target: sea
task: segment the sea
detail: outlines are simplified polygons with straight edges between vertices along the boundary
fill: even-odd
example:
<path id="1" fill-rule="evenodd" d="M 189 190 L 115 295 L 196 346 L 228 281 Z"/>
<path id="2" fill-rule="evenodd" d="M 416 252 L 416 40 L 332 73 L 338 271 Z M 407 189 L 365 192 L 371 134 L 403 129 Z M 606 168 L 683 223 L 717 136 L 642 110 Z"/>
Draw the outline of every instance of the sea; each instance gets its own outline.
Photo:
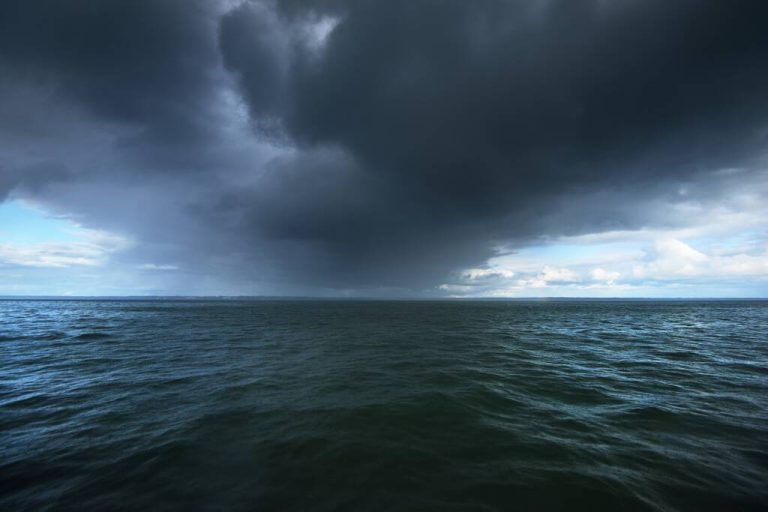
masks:
<path id="1" fill-rule="evenodd" d="M 0 511 L 768 511 L 768 301 L 640 301 L 534 300 L 529 301 L 167 300 L 0 300 Z"/>

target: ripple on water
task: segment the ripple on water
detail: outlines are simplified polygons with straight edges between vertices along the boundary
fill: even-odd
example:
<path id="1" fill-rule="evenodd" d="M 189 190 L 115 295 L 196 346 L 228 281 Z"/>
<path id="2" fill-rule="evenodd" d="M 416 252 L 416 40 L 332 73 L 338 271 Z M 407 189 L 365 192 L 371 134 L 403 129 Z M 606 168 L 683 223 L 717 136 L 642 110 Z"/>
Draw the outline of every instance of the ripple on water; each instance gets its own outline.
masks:
<path id="1" fill-rule="evenodd" d="M 768 509 L 768 345 L 768 302 L 407 302 L 1 301 L 0 313 L 0 508 L 8 510 L 148 510 L 573 510 L 744 511 Z"/>

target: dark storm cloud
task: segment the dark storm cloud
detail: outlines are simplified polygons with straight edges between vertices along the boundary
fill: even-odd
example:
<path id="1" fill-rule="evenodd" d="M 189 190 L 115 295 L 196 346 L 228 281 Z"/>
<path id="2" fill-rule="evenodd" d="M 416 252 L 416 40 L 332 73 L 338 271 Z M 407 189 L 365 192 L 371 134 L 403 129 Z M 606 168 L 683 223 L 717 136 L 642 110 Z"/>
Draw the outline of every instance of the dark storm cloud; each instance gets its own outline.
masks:
<path id="1" fill-rule="evenodd" d="M 29 83 L 52 85 L 57 101 L 84 109 L 83 133 L 93 134 L 103 121 L 120 132 L 97 163 L 82 158 L 93 137 L 83 135 L 72 150 L 58 148 L 43 161 L 2 152 L 0 194 L 15 188 L 81 214 L 83 221 L 134 233 L 151 254 L 171 256 L 213 273 L 275 280 L 283 284 L 353 288 L 387 286 L 418 288 L 434 285 L 449 271 L 483 262 L 496 244 L 523 243 L 538 237 L 632 228 L 665 221 L 654 212 L 680 184 L 696 182 L 703 197 L 711 193 L 705 182 L 713 171 L 726 167 L 756 168 L 763 153 L 768 115 L 768 38 L 763 27 L 768 5 L 762 1 L 652 0 L 372 1 L 194 2 L 154 1 L 11 1 L 0 4 L 0 66 L 4 96 L 20 96 Z M 222 96 L 233 93 L 227 80 L 234 79 L 251 124 L 251 133 L 228 129 L 235 107 L 222 115 Z M 132 214 L 130 204 L 145 196 L 143 212 Z M 15 131 L 1 120 L 0 134 Z M 33 116 L 34 102 L 22 102 Z"/>
<path id="2" fill-rule="evenodd" d="M 765 121 L 768 74 L 764 61 L 768 40 L 761 26 L 768 9 L 762 2 L 665 2 L 529 1 L 349 2 L 336 14 L 342 17 L 318 62 L 295 48 L 285 80 L 274 80 L 277 55 L 263 34 L 264 11 L 247 4 L 227 15 L 222 24 L 222 49 L 226 64 L 239 75 L 254 116 L 278 115 L 286 131 L 300 144 L 335 144 L 350 150 L 374 171 L 389 174 L 425 198 L 431 196 L 441 209 L 465 209 L 472 212 L 505 206 L 508 198 L 526 198 L 530 192 L 613 178 L 622 171 L 665 176 L 708 161 L 715 165 L 751 154 L 748 147 L 765 141 L 756 132 Z M 263 100 L 282 96 L 280 104 Z M 295 3 L 289 16 L 298 16 Z"/>
<path id="3" fill-rule="evenodd" d="M 56 94 L 64 100 L 74 101 L 102 119 L 124 123 L 134 128 L 134 132 L 120 141 L 124 148 L 145 150 L 151 155 L 170 155 L 163 147 L 180 155 L 215 133 L 207 125 L 209 115 L 208 107 L 214 79 L 212 71 L 218 63 L 211 7 L 204 1 L 147 0 L 104 2 L 88 0 L 58 1 L 35 0 L 2 2 L 0 6 L 0 53 L 3 74 L 7 77 L 51 84 Z"/>
<path id="4" fill-rule="evenodd" d="M 354 154 L 366 172 L 376 174 L 391 204 L 358 227 L 353 219 L 367 208 L 352 208 L 329 237 L 325 226 L 302 234 L 336 243 L 343 255 L 353 248 L 358 263 L 390 249 L 395 262 L 419 262 L 418 237 L 468 225 L 482 237 L 551 235 L 606 227 L 606 214 L 613 213 L 612 228 L 633 227 L 646 219 L 607 202 L 599 219 L 591 212 L 572 212 L 549 225 L 541 225 L 554 204 L 564 207 L 561 195 L 602 187 L 634 187 L 640 195 L 662 180 L 672 184 L 722 166 L 748 165 L 765 141 L 767 68 L 760 64 L 768 54 L 768 39 L 760 26 L 768 11 L 763 2 L 694 2 L 513 1 L 375 2 L 327 3 L 327 14 L 340 20 L 318 57 L 301 45 L 276 44 L 270 34 L 287 32 L 307 18 L 322 16 L 314 2 L 278 4 L 277 16 L 261 4 L 244 4 L 223 18 L 220 41 L 225 64 L 238 75 L 254 119 L 274 118 L 293 141 L 303 147 L 339 146 Z M 461 247 L 465 241 L 457 237 L 452 247 L 422 253 L 426 268 L 444 251 Z M 382 235 L 366 254 L 362 242 Z M 303 228 L 321 223 L 315 215 Z M 468 242 L 480 247 L 472 236 Z"/>

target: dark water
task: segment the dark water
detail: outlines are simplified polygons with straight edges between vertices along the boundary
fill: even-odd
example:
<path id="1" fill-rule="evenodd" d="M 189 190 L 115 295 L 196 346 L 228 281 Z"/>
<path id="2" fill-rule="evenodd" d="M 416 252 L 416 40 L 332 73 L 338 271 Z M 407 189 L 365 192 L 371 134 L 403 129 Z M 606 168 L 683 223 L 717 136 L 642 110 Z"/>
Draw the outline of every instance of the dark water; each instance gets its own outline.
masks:
<path id="1" fill-rule="evenodd" d="M 263 302 L 0 301 L 0 510 L 263 510 L 268 511 L 393 510 L 682 510 L 768 510 L 768 302 Z"/>

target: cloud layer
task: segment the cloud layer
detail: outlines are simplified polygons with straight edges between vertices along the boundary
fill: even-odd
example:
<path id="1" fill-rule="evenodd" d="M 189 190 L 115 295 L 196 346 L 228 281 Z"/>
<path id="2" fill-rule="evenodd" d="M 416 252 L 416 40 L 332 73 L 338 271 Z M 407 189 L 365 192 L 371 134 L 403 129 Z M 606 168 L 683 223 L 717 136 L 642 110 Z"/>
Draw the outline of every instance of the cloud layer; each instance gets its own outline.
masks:
<path id="1" fill-rule="evenodd" d="M 540 262 L 539 269 L 494 268 L 495 258 L 574 237 L 655 231 L 658 236 L 641 243 L 645 255 L 633 263 L 632 280 L 706 279 L 728 268 L 750 269 L 752 276 L 765 276 L 763 206 L 740 197 L 767 194 L 765 149 L 768 135 L 768 42 L 763 25 L 768 5 L 758 0 L 606 1 L 598 0 L 426 1 L 206 1 L 138 0 L 131 2 L 8 0 L 0 6 L 0 198 L 33 200 L 90 228 L 132 239 L 134 244 L 108 254 L 111 263 L 147 272 L 174 268 L 162 280 L 165 293 L 324 294 L 445 294 L 471 292 L 479 280 L 488 283 L 483 293 L 547 283 L 622 284 L 629 274 L 625 268 Z M 726 224 L 736 216 L 747 217 L 735 225 L 758 240 L 746 250 L 719 256 L 715 241 L 700 252 L 700 241 L 670 233 L 695 226 L 707 214 Z"/>

